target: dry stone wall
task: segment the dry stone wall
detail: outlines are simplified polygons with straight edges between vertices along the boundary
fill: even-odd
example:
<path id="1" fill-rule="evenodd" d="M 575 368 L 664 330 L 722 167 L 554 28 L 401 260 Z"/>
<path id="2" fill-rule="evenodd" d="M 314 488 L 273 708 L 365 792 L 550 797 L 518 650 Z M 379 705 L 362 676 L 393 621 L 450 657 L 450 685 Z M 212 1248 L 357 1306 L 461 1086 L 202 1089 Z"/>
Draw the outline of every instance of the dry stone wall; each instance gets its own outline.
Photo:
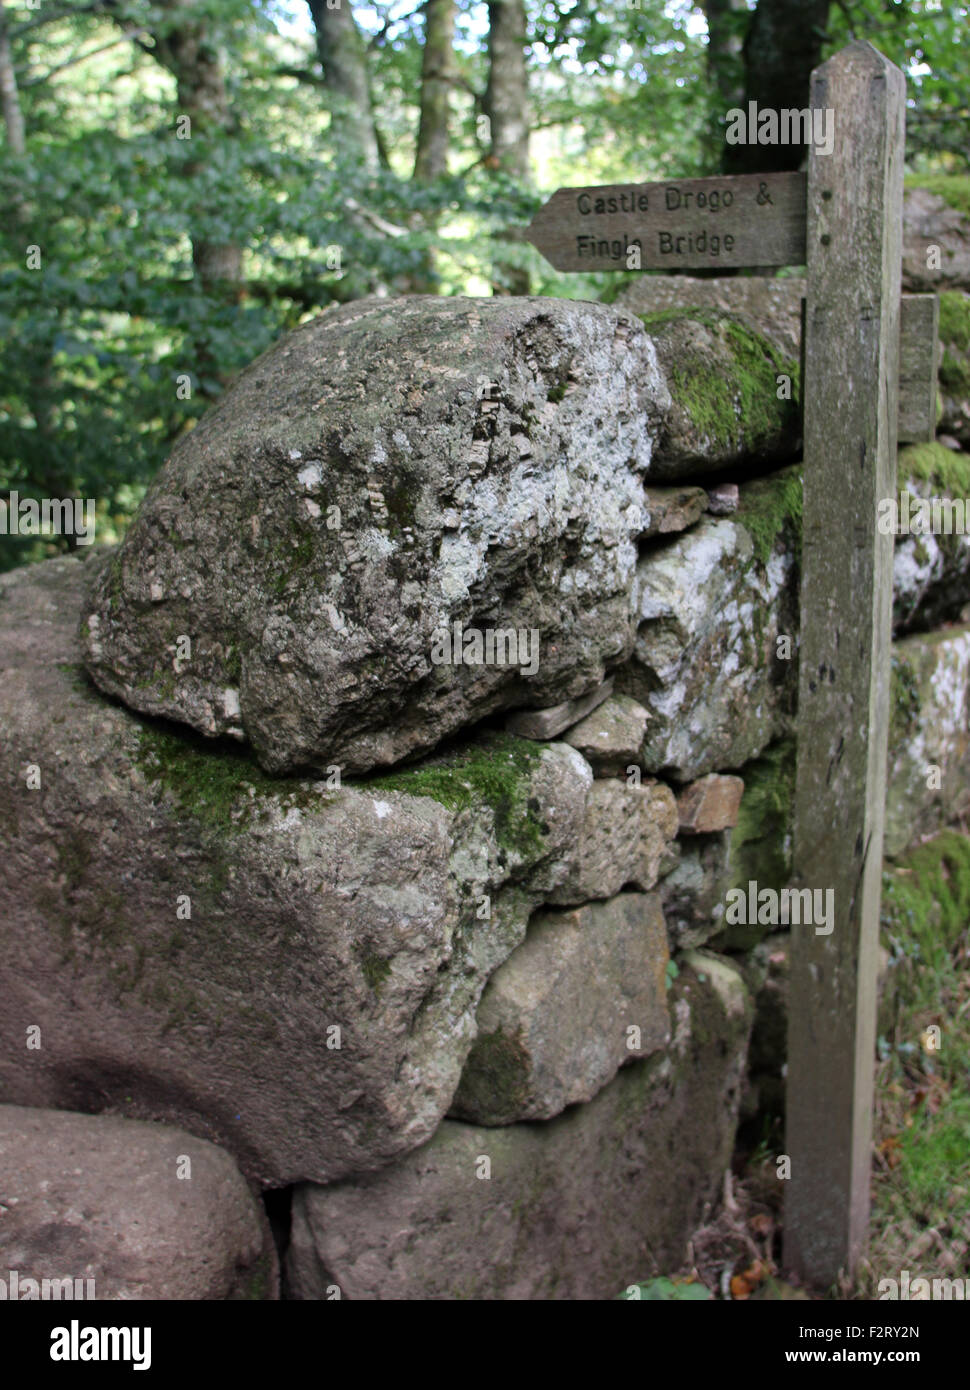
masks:
<path id="1" fill-rule="evenodd" d="M 601 1298 L 680 1263 L 691 1232 L 716 1203 L 737 1127 L 757 1002 L 758 1073 L 781 1084 L 763 1057 L 781 995 L 773 924 L 730 921 L 725 907 L 731 887 L 784 887 L 790 867 L 801 493 L 797 412 L 775 383 L 798 370 L 788 288 L 735 278 L 685 306 L 683 296 L 644 310 L 542 300 L 362 301 L 308 323 L 259 360 L 176 451 L 116 552 L 50 562 L 0 577 L 1 915 L 0 1145 L 75 1125 L 93 1184 L 121 1129 L 223 1156 L 236 1178 L 212 1180 L 227 1268 L 267 1270 L 247 1191 L 293 1188 L 284 1291 L 296 1298 Z M 909 535 L 898 542 L 887 852 L 893 856 L 967 812 L 970 553 L 966 537 Z M 900 453 L 900 486 L 911 498 L 970 495 L 967 456 L 938 442 Z M 161 1297 L 199 1296 L 195 1283 L 144 1276 Z M 642 278 L 636 295 L 668 294 L 659 277 Z M 225 1273 L 213 1288 L 229 1297 L 239 1280 Z"/>

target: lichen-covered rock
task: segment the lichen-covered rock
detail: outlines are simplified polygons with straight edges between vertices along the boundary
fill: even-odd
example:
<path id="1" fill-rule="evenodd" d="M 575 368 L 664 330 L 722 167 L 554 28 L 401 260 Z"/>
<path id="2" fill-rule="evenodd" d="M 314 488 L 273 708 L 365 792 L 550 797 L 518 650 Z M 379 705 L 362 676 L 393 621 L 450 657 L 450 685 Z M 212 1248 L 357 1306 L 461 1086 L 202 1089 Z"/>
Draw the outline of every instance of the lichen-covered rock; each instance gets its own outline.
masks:
<path id="1" fill-rule="evenodd" d="M 650 716 L 641 756 L 645 769 L 681 782 L 743 764 L 787 729 L 796 693 L 797 640 L 795 548 L 802 492 L 796 468 L 743 487 L 741 509 L 733 518 L 707 518 L 658 549 L 646 549 L 638 565 L 635 594 L 639 622 L 633 658 L 617 675 L 617 687 L 646 706 Z"/>
<path id="2" fill-rule="evenodd" d="M 798 400 L 799 363 L 785 356 L 772 342 L 731 315 L 712 310 L 676 309 L 640 316 L 657 349 L 658 360 L 670 390 L 672 405 L 666 416 L 650 476 L 652 481 L 664 481 L 752 462 L 763 464 L 786 462 L 796 457 L 800 439 Z"/>
<path id="3" fill-rule="evenodd" d="M 379 1166 L 429 1137 L 450 1103 L 475 1032 L 474 1013 L 488 977 L 524 938 L 529 914 L 568 872 L 593 777 L 577 750 L 493 734 L 423 766 L 353 787 L 268 778 L 243 750 L 144 722 L 94 690 L 84 676 L 75 632 L 88 563 L 65 558 L 0 577 L 0 833 L 0 999 L 0 1095 L 12 1103 L 90 1111 L 116 1107 L 131 1116 L 167 1120 L 225 1144 L 247 1174 L 273 1186 L 304 1178 L 326 1181 Z M 25 1049 L 26 1029 L 40 1027 L 41 1051 Z"/>
<path id="4" fill-rule="evenodd" d="M 592 785 L 580 833 L 566 876 L 548 895 L 548 901 L 560 905 L 573 905 L 596 899 L 610 898 L 627 884 L 649 891 L 656 883 L 670 845 L 677 833 L 677 807 L 673 791 L 662 782 L 647 778 L 638 786 L 619 779 L 597 779 Z"/>
<path id="5" fill-rule="evenodd" d="M 268 1225 L 239 1170 L 225 1151 L 181 1129 L 129 1120 L 116 1115 L 96 1116 L 0 1104 L 0 1244 L 5 1282 L 16 1269 L 22 1298 L 28 1295 L 26 1280 L 53 1281 L 60 1291 L 47 1296 L 104 1300 L 188 1300 L 277 1299 L 278 1265 Z M 62 1280 L 81 1281 L 67 1292 Z M 41 1046 L 57 1045 L 50 1033 Z"/>
<path id="6" fill-rule="evenodd" d="M 485 1125 L 502 1125 L 522 1120 L 549 1119 L 569 1105 L 590 1100 L 627 1063 L 643 1058 L 669 1042 L 669 1022 L 666 999 L 667 938 L 658 895 L 624 892 L 606 902 L 590 904 L 569 911 L 536 913 L 525 941 L 491 977 L 477 1011 L 478 1038 L 473 1044 L 450 1112 L 452 1116 Z"/>
<path id="7" fill-rule="evenodd" d="M 183 721 L 204 734 L 246 737 L 270 772 L 341 766 L 345 774 L 396 763 L 498 710 L 555 705 L 591 690 L 632 644 L 629 598 L 638 536 L 647 523 L 642 484 L 667 396 L 651 343 L 636 320 L 600 305 L 550 299 L 412 297 L 359 301 L 330 310 L 288 335 L 249 367 L 176 449 L 156 480 L 84 613 L 85 660 L 98 686 L 138 710 Z"/>
<path id="8" fill-rule="evenodd" d="M 894 550 L 894 629 L 898 634 L 924 630 L 957 617 L 970 595 L 970 456 L 947 449 L 939 443 L 925 443 L 900 450 L 897 468 L 898 481 L 897 516 L 902 531 L 896 535 Z M 887 524 L 891 524 L 892 516 L 886 512 Z"/>
<path id="9" fill-rule="evenodd" d="M 964 627 L 906 638 L 894 645 L 890 744 L 884 846 L 886 855 L 898 855 L 914 842 L 965 816 L 970 808 L 970 628 Z"/>
<path id="10" fill-rule="evenodd" d="M 488 1128 L 445 1120 L 431 1142 L 381 1174 L 323 1187 L 301 1185 L 295 1193 L 287 1285 L 298 1299 L 321 1299 L 334 1289 L 351 1300 L 568 1300 L 613 1298 L 630 1282 L 678 1268 L 684 1258 L 686 1243 L 721 1184 L 732 1149 L 751 1012 L 741 975 L 730 963 L 699 952 L 688 958 L 669 995 L 674 1035 L 669 1053 L 624 1068 L 593 1100 L 544 1123 Z"/>
<path id="11" fill-rule="evenodd" d="M 903 210 L 903 285 L 906 290 L 925 292 L 948 288 L 970 289 L 970 177 L 944 176 L 918 176 L 908 181 Z M 934 247 L 939 249 L 939 268 L 935 267 L 936 256 L 930 257 L 927 252 Z"/>
<path id="12" fill-rule="evenodd" d="M 637 766 L 649 716 L 645 708 L 630 697 L 620 695 L 611 697 L 596 710 L 568 731 L 563 740 L 578 750 L 590 764 L 598 779 L 625 775 L 631 767 Z"/>

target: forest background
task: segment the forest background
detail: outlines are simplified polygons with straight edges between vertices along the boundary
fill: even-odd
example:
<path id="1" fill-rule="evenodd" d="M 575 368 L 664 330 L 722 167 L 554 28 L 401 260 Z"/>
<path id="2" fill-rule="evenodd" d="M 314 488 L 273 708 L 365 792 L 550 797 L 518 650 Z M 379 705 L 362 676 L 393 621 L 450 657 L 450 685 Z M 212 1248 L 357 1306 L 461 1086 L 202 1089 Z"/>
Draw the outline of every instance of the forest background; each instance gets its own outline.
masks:
<path id="1" fill-rule="evenodd" d="M 923 180 L 970 173 L 970 7 L 934 0 L 714 0 L 695 6 L 676 0 L 410 0 L 354 5 L 347 0 L 0 0 L 0 89 L 4 137 L 0 163 L 0 490 L 34 498 L 95 498 L 98 541 L 117 539 L 167 452 L 244 366 L 286 330 L 330 305 L 374 293 L 521 293 L 609 299 L 624 278 L 616 273 L 559 276 L 521 238 L 520 228 L 555 187 L 800 167 L 805 152 L 797 147 L 728 146 L 724 139 L 726 111 L 750 100 L 776 108 L 806 105 L 811 68 L 854 37 L 866 37 L 904 69 L 909 79 L 907 170 Z M 2 537 L 0 569 L 55 553 L 75 538 Z"/>

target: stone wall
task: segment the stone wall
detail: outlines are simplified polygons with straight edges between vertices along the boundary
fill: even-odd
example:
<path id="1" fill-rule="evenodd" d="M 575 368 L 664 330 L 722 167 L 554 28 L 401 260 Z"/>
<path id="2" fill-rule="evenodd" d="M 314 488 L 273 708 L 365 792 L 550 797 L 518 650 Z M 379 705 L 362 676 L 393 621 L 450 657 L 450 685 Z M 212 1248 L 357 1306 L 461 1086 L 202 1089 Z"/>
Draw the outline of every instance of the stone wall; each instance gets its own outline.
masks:
<path id="1" fill-rule="evenodd" d="M 784 953 L 770 927 L 725 920 L 730 887 L 783 887 L 790 869 L 801 495 L 793 282 L 736 279 L 676 289 L 644 276 L 620 307 L 540 300 L 373 300 L 341 307 L 303 326 L 260 359 L 173 453 L 119 550 L 51 562 L 0 577 L 2 771 L 0 1143 L 83 1125 L 89 1207 L 111 1210 L 106 1158 L 125 1124 L 174 1153 L 225 1150 L 225 1189 L 193 1190 L 219 1231 L 225 1267 L 210 1285 L 142 1280 L 161 1297 L 231 1296 L 248 1270 L 270 1296 L 276 1272 L 251 1194 L 289 1189 L 293 1200 L 284 1287 L 292 1298 L 611 1298 L 630 1282 L 679 1267 L 691 1233 L 717 1203 L 742 1104 L 774 1084 Z M 887 854 L 899 854 L 967 812 L 970 539 L 918 535 L 898 540 Z M 899 484 L 915 496 L 970 496 L 967 455 L 940 442 L 901 451 Z M 31 1169 L 37 1186 L 57 1163 L 54 1139 Z M 150 1205 L 162 1168 L 138 1197 Z M 757 1003 L 754 1068 L 746 1063 Z"/>

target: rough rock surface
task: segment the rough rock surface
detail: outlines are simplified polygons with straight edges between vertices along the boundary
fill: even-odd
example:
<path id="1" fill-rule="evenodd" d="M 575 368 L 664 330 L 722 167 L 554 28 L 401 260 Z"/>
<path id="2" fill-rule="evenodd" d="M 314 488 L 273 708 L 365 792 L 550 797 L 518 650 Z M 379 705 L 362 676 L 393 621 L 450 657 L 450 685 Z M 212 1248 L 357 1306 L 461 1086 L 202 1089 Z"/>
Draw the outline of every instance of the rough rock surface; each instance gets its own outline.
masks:
<path id="1" fill-rule="evenodd" d="M 796 458 L 801 434 L 798 407 L 798 365 L 764 336 L 734 317 L 712 310 L 674 309 L 640 317 L 656 346 L 658 361 L 669 387 L 672 405 L 665 417 L 655 457 L 651 463 L 650 481 L 666 481 L 751 463 L 768 465 Z M 783 375 L 788 381 L 787 391 L 778 381 Z"/>
<path id="2" fill-rule="evenodd" d="M 638 535 L 647 524 L 642 482 L 669 398 L 649 340 L 636 320 L 600 305 L 548 299 L 416 297 L 358 301 L 327 312 L 289 334 L 243 372 L 216 407 L 177 445 L 91 598 L 83 625 L 86 663 L 98 686 L 140 711 L 184 721 L 204 734 L 249 738 L 270 772 L 338 766 L 347 774 L 394 763 L 501 709 L 550 706 L 588 692 L 631 645 L 629 597 Z M 511 660 L 504 639 L 491 664 L 467 644 L 476 633 L 523 633 Z M 179 655 L 178 638 L 191 638 L 190 656 Z"/>
<path id="3" fill-rule="evenodd" d="M 227 1153 L 181 1129 L 129 1120 L 117 1115 L 96 1116 L 4 1105 L 0 1107 L 0 1261 L 5 1281 L 10 1270 L 18 1271 L 22 1297 L 25 1279 L 94 1280 L 93 1297 L 99 1300 L 204 1300 L 277 1298 L 279 1292 L 276 1254 L 265 1221 L 243 1177 Z"/>
<path id="4" fill-rule="evenodd" d="M 489 980 L 477 1012 L 478 1037 L 468 1057 L 450 1115 L 480 1124 L 503 1125 L 522 1120 L 549 1119 L 574 1103 L 588 1101 L 626 1064 L 643 1058 L 669 1042 L 669 1022 L 666 998 L 667 937 L 658 894 L 624 893 L 609 900 L 562 912 L 538 912 L 530 924 L 526 940 Z"/>
<path id="5" fill-rule="evenodd" d="M 647 891 L 656 883 L 671 842 L 677 834 L 677 808 L 673 793 L 664 783 L 648 778 L 639 785 L 629 785 L 625 780 L 605 779 L 593 783 L 577 845 L 566 876 L 548 895 L 548 902 L 564 905 L 580 904 L 589 900 L 610 898 L 627 884 Z"/>
<path id="6" fill-rule="evenodd" d="M 569 1300 L 614 1298 L 629 1282 L 680 1267 L 687 1239 L 721 1186 L 732 1148 L 751 1012 L 741 975 L 731 963 L 703 953 L 689 954 L 669 996 L 675 1035 L 668 1054 L 625 1067 L 589 1104 L 572 1108 L 549 1122 L 487 1128 L 446 1120 L 431 1142 L 383 1173 L 326 1187 L 302 1185 L 294 1194 L 288 1282 L 297 1298 L 318 1299 L 335 1285 L 343 1297 L 356 1300 Z"/>
<path id="7" fill-rule="evenodd" d="M 643 535 L 644 539 L 680 532 L 695 524 L 708 508 L 708 497 L 705 489 L 690 485 L 664 487 L 648 487 L 645 491 L 648 514 L 648 523 Z"/>
<path id="8" fill-rule="evenodd" d="M 743 764 L 784 730 L 795 693 L 794 661 L 776 658 L 778 634 L 795 636 L 793 559 L 789 549 L 775 548 L 761 565 L 742 511 L 737 518 L 708 518 L 660 548 L 647 550 L 639 562 L 635 595 L 639 622 L 633 659 L 617 676 L 617 687 L 647 707 L 650 717 L 640 759 L 648 771 L 682 781 Z"/>
<path id="9" fill-rule="evenodd" d="M 894 645 L 891 727 L 884 848 L 887 855 L 898 855 L 917 839 L 926 837 L 970 812 L 970 628 L 964 627 L 904 639 Z"/>
<path id="10" fill-rule="evenodd" d="M 677 951 L 702 945 L 712 939 L 720 929 L 725 909 L 725 896 L 734 879 L 730 832 L 721 832 L 679 841 L 680 855 L 677 864 L 660 882 L 659 888 L 671 951 Z"/>
<path id="11" fill-rule="evenodd" d="M 0 831 L 0 987 L 5 1025 L 0 1034 L 0 1094 L 13 1103 L 91 1111 L 117 1106 L 138 1117 L 167 1120 L 225 1144 L 247 1174 L 273 1186 L 307 1177 L 321 1182 L 377 1167 L 429 1137 L 450 1103 L 474 1035 L 474 1013 L 488 977 L 524 938 L 530 913 L 567 872 L 593 779 L 587 763 L 566 744 L 537 745 L 499 735 L 467 745 L 433 764 L 353 788 L 267 778 L 243 751 L 145 723 L 95 691 L 84 677 L 75 633 L 87 563 L 65 558 L 0 577 Z M 43 1050 L 25 1050 L 25 1029 L 41 1026 Z"/>
<path id="12" fill-rule="evenodd" d="M 562 740 L 576 748 L 591 765 L 597 777 L 612 777 L 626 774 L 629 768 L 637 765 L 649 714 L 638 702 L 624 696 L 613 696 L 569 731 Z"/>
<path id="13" fill-rule="evenodd" d="M 711 833 L 729 829 L 736 825 L 744 786 L 743 780 L 737 776 L 721 774 L 708 774 L 685 787 L 677 797 L 680 832 L 693 835 Z"/>
<path id="14" fill-rule="evenodd" d="M 894 547 L 894 630 L 898 633 L 922 630 L 956 618 L 970 597 L 970 457 L 955 453 L 938 443 L 929 443 L 901 449 L 898 460 L 899 520 L 907 526 L 910 534 L 897 534 Z M 955 514 L 948 506 L 954 502 L 961 504 Z M 903 493 L 910 499 L 904 504 Z M 936 527 L 937 533 L 925 528 Z"/>
<path id="15" fill-rule="evenodd" d="M 908 188 L 904 201 L 903 282 L 908 291 L 929 292 L 947 288 L 970 290 L 970 216 L 954 204 L 951 192 L 959 182 L 963 187 L 963 207 L 970 206 L 969 180 L 945 179 L 928 180 L 928 188 Z M 940 269 L 928 267 L 927 249 L 932 246 L 940 247 Z"/>

